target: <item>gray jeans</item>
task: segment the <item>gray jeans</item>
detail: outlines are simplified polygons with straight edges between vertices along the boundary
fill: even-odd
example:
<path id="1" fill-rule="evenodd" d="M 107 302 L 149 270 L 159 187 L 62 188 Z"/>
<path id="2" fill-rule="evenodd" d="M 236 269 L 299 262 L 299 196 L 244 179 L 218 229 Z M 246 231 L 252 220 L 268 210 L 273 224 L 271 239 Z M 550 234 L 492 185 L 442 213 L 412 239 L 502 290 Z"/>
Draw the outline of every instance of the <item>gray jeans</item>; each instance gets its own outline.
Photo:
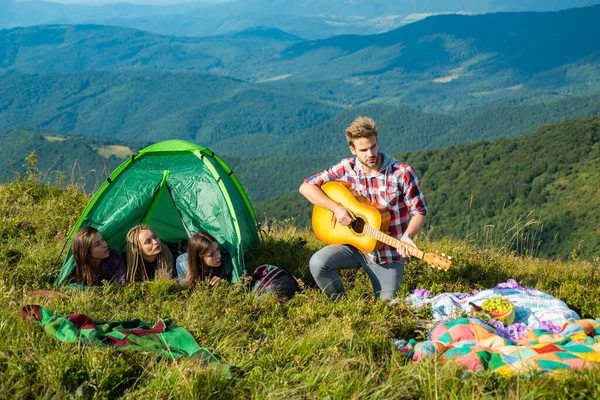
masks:
<path id="1" fill-rule="evenodd" d="M 314 254 L 310 260 L 310 270 L 313 277 L 320 288 L 333 300 L 345 295 L 344 286 L 337 271 L 341 269 L 353 269 L 361 267 L 365 270 L 371 281 L 376 299 L 377 298 L 390 300 L 394 299 L 402 281 L 404 269 L 404 260 L 395 263 L 383 264 L 373 264 L 364 253 L 349 245 L 328 245 Z"/>

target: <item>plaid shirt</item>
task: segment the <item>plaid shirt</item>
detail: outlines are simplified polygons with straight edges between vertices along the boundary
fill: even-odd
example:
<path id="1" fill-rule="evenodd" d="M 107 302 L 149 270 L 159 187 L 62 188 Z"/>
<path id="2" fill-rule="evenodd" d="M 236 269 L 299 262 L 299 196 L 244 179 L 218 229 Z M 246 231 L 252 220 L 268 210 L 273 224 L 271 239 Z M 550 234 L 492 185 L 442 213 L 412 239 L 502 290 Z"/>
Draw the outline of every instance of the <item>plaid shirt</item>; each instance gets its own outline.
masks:
<path id="1" fill-rule="evenodd" d="M 329 181 L 340 180 L 350 183 L 357 192 L 372 202 L 386 207 L 390 213 L 390 236 L 400 238 L 404 233 L 412 215 L 426 215 L 427 211 L 424 197 L 422 193 L 415 173 L 412 167 L 387 156 L 385 153 L 381 153 L 383 161 L 380 171 L 374 175 L 366 175 L 361 164 L 354 158 L 348 158 L 329 168 L 306 179 L 305 182 L 319 186 Z M 396 248 L 384 244 L 383 249 L 366 254 L 372 263 L 383 264 L 397 262 L 401 259 Z"/>

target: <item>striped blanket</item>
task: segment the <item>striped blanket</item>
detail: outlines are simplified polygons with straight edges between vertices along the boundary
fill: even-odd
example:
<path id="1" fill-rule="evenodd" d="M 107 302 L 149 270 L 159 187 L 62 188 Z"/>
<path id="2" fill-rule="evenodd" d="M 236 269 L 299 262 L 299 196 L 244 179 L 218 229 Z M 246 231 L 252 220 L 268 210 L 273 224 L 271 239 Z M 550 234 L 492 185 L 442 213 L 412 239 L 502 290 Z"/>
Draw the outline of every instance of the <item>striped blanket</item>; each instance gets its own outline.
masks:
<path id="1" fill-rule="evenodd" d="M 552 377 L 567 375 L 572 369 L 600 367 L 600 319 L 593 320 L 589 319 L 568 322 L 556 333 L 543 329 L 529 329 L 523 338 L 516 342 L 499 335 L 495 327 L 487 324 L 476 318 L 465 317 L 448 322 L 440 323 L 430 331 L 427 341 L 419 343 L 415 341 L 394 340 L 394 345 L 410 359 L 416 362 L 432 355 L 439 354 L 443 360 L 453 362 L 471 371 L 488 370 L 502 374 L 506 376 L 531 373 L 541 373 Z"/>

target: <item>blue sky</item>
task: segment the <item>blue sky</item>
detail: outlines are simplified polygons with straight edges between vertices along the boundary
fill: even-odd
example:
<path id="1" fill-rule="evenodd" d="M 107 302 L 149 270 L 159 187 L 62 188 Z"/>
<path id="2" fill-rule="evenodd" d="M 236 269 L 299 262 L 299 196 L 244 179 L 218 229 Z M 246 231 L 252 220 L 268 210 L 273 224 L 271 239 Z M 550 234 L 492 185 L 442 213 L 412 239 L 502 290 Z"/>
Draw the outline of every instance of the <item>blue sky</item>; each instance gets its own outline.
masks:
<path id="1" fill-rule="evenodd" d="M 69 4 L 81 4 L 96 5 L 114 3 L 148 4 L 149 5 L 164 5 L 186 3 L 222 3 L 227 2 L 233 0 L 48 0 L 56 3 Z M 28 0 L 16 0 L 23 2 Z"/>

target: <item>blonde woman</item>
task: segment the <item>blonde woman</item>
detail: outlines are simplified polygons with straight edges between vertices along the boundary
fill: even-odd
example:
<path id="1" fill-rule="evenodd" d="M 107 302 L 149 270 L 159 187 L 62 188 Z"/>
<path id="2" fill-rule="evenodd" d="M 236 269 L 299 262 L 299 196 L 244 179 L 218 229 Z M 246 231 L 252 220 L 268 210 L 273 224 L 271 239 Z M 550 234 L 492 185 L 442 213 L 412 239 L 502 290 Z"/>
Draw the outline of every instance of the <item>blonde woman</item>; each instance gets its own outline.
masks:
<path id="1" fill-rule="evenodd" d="M 149 225 L 139 225 L 130 229 L 126 237 L 127 247 L 126 257 L 127 259 L 127 282 L 138 282 L 163 278 L 170 279 L 174 274 L 174 259 L 170 249 L 161 241 L 155 231 Z"/>
<path id="2" fill-rule="evenodd" d="M 71 249 L 76 265 L 75 276 L 72 281 L 78 284 L 89 286 L 99 286 L 105 283 L 125 284 L 125 279 L 126 269 L 125 260 L 122 254 L 116 250 L 108 248 L 107 244 L 100 232 L 95 228 L 90 226 L 86 226 L 79 229 L 72 238 Z"/>
<path id="3" fill-rule="evenodd" d="M 210 234 L 199 232 L 191 236 L 188 242 L 187 248 L 188 252 L 183 254 L 177 258 L 176 265 L 179 283 L 187 286 L 193 284 L 198 280 L 209 280 L 209 286 L 216 286 L 222 279 L 231 280 L 231 262 L 230 258 L 226 253 L 222 253 L 215 239 Z"/>

